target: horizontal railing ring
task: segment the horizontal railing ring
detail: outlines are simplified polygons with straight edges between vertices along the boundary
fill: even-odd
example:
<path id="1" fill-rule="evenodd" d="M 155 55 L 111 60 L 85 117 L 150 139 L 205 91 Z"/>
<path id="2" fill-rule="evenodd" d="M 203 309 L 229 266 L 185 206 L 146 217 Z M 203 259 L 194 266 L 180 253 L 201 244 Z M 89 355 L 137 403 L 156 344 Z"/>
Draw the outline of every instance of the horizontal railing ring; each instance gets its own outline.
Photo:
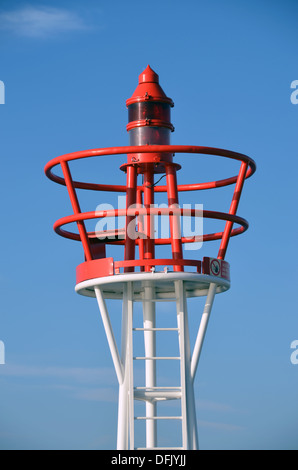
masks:
<path id="1" fill-rule="evenodd" d="M 182 259 L 161 259 L 151 258 L 153 259 L 132 260 L 114 261 L 114 266 L 115 270 L 122 268 L 133 267 L 159 266 L 177 266 L 177 265 L 181 266 L 196 267 L 199 273 L 201 269 L 202 262 L 198 260 Z"/>
<path id="2" fill-rule="evenodd" d="M 98 156 L 104 156 L 130 154 L 137 153 L 180 153 L 193 154 L 210 155 L 233 159 L 247 163 L 249 167 L 246 174 L 246 179 L 253 175 L 256 169 L 256 165 L 253 159 L 243 154 L 223 149 L 197 146 L 169 145 L 153 145 L 149 146 L 133 146 L 117 147 L 98 149 L 94 149 L 66 154 L 56 158 L 47 163 L 45 167 L 45 172 L 48 178 L 61 185 L 65 185 L 65 179 L 53 173 L 52 169 L 63 162 L 67 162 L 85 158 L 90 158 Z M 237 181 L 237 175 L 232 177 L 211 182 L 183 185 L 178 185 L 178 191 L 187 191 L 211 189 L 231 185 Z M 86 183 L 77 181 L 73 181 L 74 187 L 79 189 L 114 192 L 126 192 L 126 186 L 122 185 L 111 185 L 91 183 Z M 166 192 L 166 186 L 154 186 L 154 192 Z M 142 185 L 137 189 L 142 190 Z"/>
<path id="3" fill-rule="evenodd" d="M 175 215 L 197 217 L 201 217 L 209 219 L 221 220 L 228 221 L 239 224 L 241 226 L 232 230 L 231 236 L 235 236 L 245 232 L 248 228 L 248 222 L 243 218 L 239 216 L 221 212 L 193 209 L 176 208 L 152 208 L 148 209 L 144 208 L 132 209 L 120 209 L 100 211 L 95 211 L 70 215 L 57 220 L 54 225 L 54 229 L 56 233 L 66 238 L 74 240 L 81 241 L 80 235 L 76 233 L 64 230 L 60 227 L 72 223 L 77 223 L 88 220 L 104 218 L 105 217 L 120 217 L 128 215 L 136 217 L 141 214 L 158 215 L 162 216 L 167 215 Z M 191 243 L 197 241 L 208 241 L 222 239 L 223 232 L 218 232 L 210 234 L 200 235 L 193 237 L 181 237 L 182 243 Z M 157 238 L 154 242 L 158 245 L 167 244 L 171 244 L 171 239 L 161 239 Z M 105 239 L 104 243 L 123 244 L 125 240 L 111 240 Z M 88 232 L 88 237 L 94 239 L 96 238 L 96 232 Z M 138 244 L 138 238 L 134 241 Z"/>

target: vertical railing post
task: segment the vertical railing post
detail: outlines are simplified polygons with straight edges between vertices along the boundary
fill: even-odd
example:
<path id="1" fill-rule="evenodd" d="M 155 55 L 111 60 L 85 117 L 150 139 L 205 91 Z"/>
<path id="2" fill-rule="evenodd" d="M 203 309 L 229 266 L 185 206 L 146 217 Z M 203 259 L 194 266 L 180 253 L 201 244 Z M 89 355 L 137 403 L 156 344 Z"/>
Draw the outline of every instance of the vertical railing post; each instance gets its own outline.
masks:
<path id="1" fill-rule="evenodd" d="M 136 201 L 137 174 L 135 166 L 129 165 L 127 168 L 127 178 L 126 201 L 126 211 L 134 207 L 135 207 Z M 134 229 L 134 233 L 131 233 L 132 231 L 131 227 L 136 219 L 136 217 L 132 215 L 126 215 L 125 245 L 125 249 L 124 260 L 135 260 L 135 226 Z M 124 269 L 125 272 L 129 272 L 134 271 L 134 267 L 128 267 Z"/>
<path id="2" fill-rule="evenodd" d="M 154 204 L 154 175 L 153 170 L 154 169 L 150 168 L 144 172 L 144 206 L 146 210 L 145 221 L 145 228 L 146 236 L 144 242 L 144 259 L 154 259 L 155 253 L 154 228 L 154 219 L 151 213 L 151 209 Z M 144 271 L 151 271 L 151 266 L 146 266 Z"/>
<path id="3" fill-rule="evenodd" d="M 144 218 L 143 214 L 139 214 L 138 217 L 138 243 L 139 259 L 142 260 L 144 259 Z M 143 207 L 143 192 L 140 188 L 137 191 L 137 207 L 140 209 L 144 208 Z M 143 266 L 139 269 L 144 272 L 144 267 Z"/>
<path id="4" fill-rule="evenodd" d="M 172 165 L 167 165 L 166 168 L 167 193 L 168 195 L 169 217 L 171 237 L 172 255 L 173 259 L 183 259 L 183 254 L 181 236 L 180 215 L 170 214 L 171 207 L 175 209 L 179 208 L 178 194 L 177 185 L 176 168 Z M 174 271 L 183 271 L 183 267 L 178 265 L 174 265 Z"/>
<path id="5" fill-rule="evenodd" d="M 237 210 L 246 175 L 247 170 L 248 166 L 248 163 L 242 162 L 236 183 L 231 205 L 229 212 L 230 215 L 236 215 Z M 224 259 L 227 249 L 232 229 L 233 225 L 233 222 L 227 220 L 225 227 L 220 246 L 218 254 L 218 259 Z"/>
<path id="6" fill-rule="evenodd" d="M 66 185 L 69 195 L 72 207 L 75 215 L 81 214 L 81 211 L 78 200 L 74 185 L 71 176 L 68 164 L 66 161 L 62 161 L 61 164 L 62 169 Z M 84 221 L 78 221 L 77 224 L 79 233 L 83 247 L 85 255 L 87 262 L 93 259 L 91 252 L 90 244 L 85 226 Z"/>

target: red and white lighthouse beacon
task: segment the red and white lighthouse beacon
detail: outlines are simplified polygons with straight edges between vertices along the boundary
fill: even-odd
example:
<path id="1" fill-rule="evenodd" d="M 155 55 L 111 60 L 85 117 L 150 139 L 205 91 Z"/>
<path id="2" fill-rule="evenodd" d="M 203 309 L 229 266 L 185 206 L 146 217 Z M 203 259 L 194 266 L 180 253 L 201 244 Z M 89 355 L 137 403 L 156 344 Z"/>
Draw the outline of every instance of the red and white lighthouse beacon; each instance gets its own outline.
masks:
<path id="1" fill-rule="evenodd" d="M 198 449 L 198 438 L 194 391 L 194 380 L 215 295 L 230 289 L 230 269 L 225 257 L 230 238 L 244 232 L 248 227 L 247 221 L 236 214 L 244 183 L 256 170 L 255 162 L 246 155 L 226 150 L 199 146 L 171 145 L 170 138 L 174 128 L 171 122 L 171 109 L 174 104 L 161 88 L 158 75 L 149 66 L 140 74 L 138 86 L 132 96 L 127 100 L 128 118 L 127 128 L 131 145 L 122 147 L 100 148 L 63 155 L 52 160 L 45 166 L 45 173 L 52 180 L 67 187 L 74 214 L 58 220 L 54 225 L 55 231 L 64 237 L 82 242 L 84 261 L 78 265 L 76 273 L 77 280 L 75 289 L 79 294 L 96 298 L 98 303 L 119 384 L 117 449 L 161 449 L 160 442 L 159 423 L 174 420 L 181 424 L 180 431 L 181 443 L 168 447 L 174 449 Z M 179 154 L 194 154 L 203 158 L 221 157 L 235 160 L 240 166 L 238 174 L 221 180 L 178 185 L 177 172 L 182 169 L 177 161 Z M 123 172 L 125 185 L 111 185 L 96 181 L 92 183 L 73 180 L 70 167 L 72 161 L 89 158 L 100 158 L 107 155 L 123 158 L 120 168 Z M 193 202 L 198 191 L 215 189 L 225 186 L 234 187 L 229 209 L 226 213 L 210 210 L 184 209 L 179 206 L 179 192 L 191 192 Z M 82 212 L 79 205 L 78 190 L 126 194 L 126 209 Z M 223 227 L 217 233 L 200 233 L 193 237 L 182 234 L 181 221 L 184 216 L 217 220 Z M 187 298 L 207 296 L 199 325 L 193 350 L 190 348 Z M 186 243 L 206 242 L 218 239 L 219 247 L 218 252 L 202 259 L 184 259 L 183 248 Z M 107 299 L 119 299 L 122 304 L 122 334 L 120 348 L 115 339 L 107 306 Z M 87 231 L 86 223 L 109 217 L 117 218 L 125 216 L 125 228 L 112 231 Z M 173 314 L 176 326 L 159 326 L 158 302 L 168 302 L 176 304 Z M 158 363 L 169 364 L 175 360 L 179 366 L 179 381 L 171 386 L 163 382 L 162 368 L 157 367 Z M 167 345 L 167 336 L 176 334 L 180 354 L 162 356 L 157 354 L 159 340 Z M 176 399 L 180 405 L 178 415 L 160 414 L 159 404 Z M 167 220 L 170 235 L 166 238 L 156 237 L 155 224 L 159 217 Z M 134 306 L 139 302 L 142 307 L 142 326 L 135 326 Z M 143 355 L 135 355 L 134 346 L 138 336 L 143 335 Z M 139 447 L 140 433 L 136 436 L 135 426 L 140 421 L 145 422 L 143 441 Z M 114 259 L 113 250 L 114 245 L 123 246 L 123 259 Z M 135 364 L 143 364 L 144 378 L 143 383 L 138 383 L 140 373 L 135 374 Z M 144 402 L 144 413 L 140 415 L 136 413 L 136 402 Z M 164 197 L 165 204 L 159 208 L 155 203 L 156 194 Z M 163 258 L 157 256 L 157 246 L 164 253 L 170 246 L 169 255 Z M 74 232 L 61 227 L 75 222 L 78 230 Z M 58 164 L 62 167 L 63 177 L 57 175 L 53 170 Z M 159 184 L 162 177 L 166 177 L 166 184 Z"/>
<path id="2" fill-rule="evenodd" d="M 171 120 L 171 109 L 174 105 L 173 101 L 167 97 L 159 84 L 159 77 L 149 66 L 139 75 L 139 83 L 132 97 L 125 102 L 128 108 L 128 121 L 127 130 L 129 134 L 131 146 L 143 146 L 170 145 L 170 136 L 174 129 Z M 155 174 L 165 174 L 167 178 L 167 193 L 169 206 L 178 205 L 178 196 L 176 172 L 181 166 L 173 162 L 173 152 L 161 152 L 147 153 L 141 152 L 139 153 L 128 154 L 128 162 L 120 168 L 127 172 L 127 209 L 137 203 L 149 209 L 154 207 L 155 184 L 154 179 Z M 139 253 L 140 259 L 146 260 L 155 259 L 154 220 L 152 211 L 149 211 L 144 220 L 145 232 L 140 232 L 139 245 Z M 181 236 L 176 218 L 170 217 L 171 228 L 172 250 L 173 259 L 183 260 Z M 130 260 L 134 258 L 135 242 L 126 232 L 125 253 L 125 259 Z M 137 190 L 137 175 L 142 175 L 143 183 L 141 188 Z M 146 273 L 151 270 L 154 265 L 146 264 L 142 267 Z M 184 266 L 177 264 L 172 268 L 176 271 L 182 271 Z"/>

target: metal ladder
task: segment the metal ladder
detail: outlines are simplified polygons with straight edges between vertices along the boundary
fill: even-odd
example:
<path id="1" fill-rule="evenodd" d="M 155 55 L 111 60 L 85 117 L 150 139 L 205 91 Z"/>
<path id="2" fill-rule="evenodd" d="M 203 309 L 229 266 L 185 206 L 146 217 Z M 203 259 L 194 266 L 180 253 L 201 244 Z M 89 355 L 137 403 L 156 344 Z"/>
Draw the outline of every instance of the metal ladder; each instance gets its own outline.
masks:
<path id="1" fill-rule="evenodd" d="M 168 449 L 175 450 L 193 448 L 193 444 L 189 443 L 189 431 L 190 427 L 189 418 L 189 413 L 187 409 L 187 399 L 190 393 L 193 393 L 192 384 L 190 380 L 190 352 L 186 346 L 190 344 L 186 339 L 188 332 L 187 316 L 185 295 L 183 291 L 183 284 L 178 282 L 176 286 L 177 328 L 157 328 L 155 325 L 155 308 L 154 291 L 151 286 L 145 291 L 143 307 L 144 315 L 144 328 L 134 328 L 131 321 L 132 332 L 143 332 L 145 340 L 145 348 L 149 354 L 142 356 L 133 356 L 133 335 L 131 335 L 130 362 L 132 369 L 134 361 L 144 361 L 146 378 L 149 374 L 149 383 L 144 386 L 134 386 L 132 377 L 128 392 L 130 399 L 130 427 L 134 426 L 134 422 L 142 420 L 146 421 L 146 447 L 134 448 L 134 430 L 131 429 L 130 436 L 130 448 L 136 450 L 143 450 Z M 182 431 L 182 447 L 158 447 L 157 442 L 157 422 L 166 420 L 177 420 L 181 421 Z M 167 361 L 180 361 L 180 385 L 168 387 L 164 386 L 156 386 L 156 362 L 160 360 Z M 176 331 L 178 336 L 180 356 L 156 356 L 156 347 L 157 333 L 163 331 L 171 332 Z M 181 416 L 157 416 L 157 408 L 156 406 L 159 401 L 166 401 L 169 400 L 181 400 Z M 134 403 L 135 400 L 141 400 L 146 402 L 146 416 L 135 416 Z M 148 315 L 150 327 L 146 326 L 146 320 L 148 324 Z"/>
<path id="2" fill-rule="evenodd" d="M 174 281 L 177 313 L 177 328 L 156 328 L 155 321 L 155 309 L 154 288 L 151 283 L 144 288 L 143 305 L 144 328 L 133 328 L 133 307 L 134 303 L 133 282 L 126 282 L 123 287 L 123 299 L 121 353 L 118 349 L 102 291 L 97 285 L 94 289 L 101 314 L 119 385 L 118 411 L 117 450 L 135 450 L 135 422 L 139 420 L 146 420 L 146 449 L 163 449 L 157 446 L 156 423 L 161 420 L 180 420 L 182 424 L 182 447 L 174 447 L 174 449 L 197 450 L 198 446 L 193 380 L 209 315 L 216 286 L 210 290 L 210 295 L 207 296 L 205 317 L 202 333 L 200 328 L 194 349 L 193 357 L 191 357 L 190 348 L 185 285 L 183 280 Z M 156 364 L 157 360 L 180 361 L 180 385 L 174 387 L 156 386 Z M 180 356 L 156 356 L 156 334 L 160 331 L 178 331 Z M 169 399 L 181 399 L 181 416 L 156 416 L 156 402 Z M 145 387 L 134 387 L 134 361 L 145 361 L 145 370 L 146 376 Z M 143 331 L 145 343 L 145 356 L 133 356 L 133 332 Z M 134 400 L 144 400 L 146 404 L 146 416 L 135 416 Z"/>

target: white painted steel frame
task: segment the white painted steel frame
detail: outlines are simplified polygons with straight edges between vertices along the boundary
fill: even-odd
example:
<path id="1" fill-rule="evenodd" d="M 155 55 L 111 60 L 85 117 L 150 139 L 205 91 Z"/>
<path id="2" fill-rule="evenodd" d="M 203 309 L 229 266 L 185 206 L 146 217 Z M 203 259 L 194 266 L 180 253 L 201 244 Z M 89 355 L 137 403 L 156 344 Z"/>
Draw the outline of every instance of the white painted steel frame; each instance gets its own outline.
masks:
<path id="1" fill-rule="evenodd" d="M 191 358 L 190 343 L 188 321 L 187 305 L 185 291 L 185 287 L 182 281 L 175 281 L 178 326 L 180 333 L 179 337 L 181 361 L 181 381 L 182 395 L 181 399 L 183 423 L 182 430 L 183 434 L 183 449 L 198 450 L 198 445 L 195 402 L 194 394 L 193 381 L 190 370 L 191 362 Z"/>
<path id="2" fill-rule="evenodd" d="M 145 353 L 145 357 L 149 357 L 156 358 L 156 333 L 154 329 L 156 328 L 156 312 L 154 299 L 155 297 L 154 288 L 150 282 L 151 281 L 146 281 L 144 287 L 143 312 L 144 337 Z M 156 401 L 150 401 L 146 400 L 146 448 L 155 448 L 157 445 L 157 423 L 155 419 L 156 415 Z M 152 359 L 145 360 L 145 384 L 146 388 L 152 388 L 156 387 L 156 360 Z"/>
<path id="3" fill-rule="evenodd" d="M 182 449 L 198 450 L 198 438 L 194 391 L 194 380 L 215 296 L 218 291 L 218 284 L 214 282 L 214 278 L 210 276 L 210 282 L 205 305 L 192 354 L 190 350 L 186 287 L 187 283 L 184 279 L 189 280 L 185 273 L 178 273 L 180 275 L 173 278 L 177 315 L 177 328 L 156 328 L 155 296 L 155 275 L 144 280 L 142 297 L 143 307 L 143 328 L 133 328 L 134 282 L 136 278 L 134 274 L 127 274 L 123 286 L 121 356 L 120 356 L 113 332 L 107 308 L 103 290 L 105 284 L 99 285 L 93 279 L 93 285 L 109 346 L 119 385 L 118 415 L 117 450 L 135 449 L 134 428 L 135 419 L 146 419 L 146 449 L 157 449 L 157 420 L 162 419 L 181 419 L 182 425 Z M 156 359 L 175 359 L 180 360 L 180 385 L 176 387 L 156 387 Z M 158 330 L 173 330 L 178 332 L 179 340 L 180 357 L 156 358 L 156 334 Z M 181 417 L 167 417 L 157 416 L 156 402 L 160 399 L 181 399 Z M 145 387 L 134 387 L 134 370 L 133 363 L 134 359 L 143 359 L 145 364 Z M 133 358 L 133 330 L 144 332 L 145 357 Z M 134 399 L 146 400 L 146 417 L 134 417 Z"/>

